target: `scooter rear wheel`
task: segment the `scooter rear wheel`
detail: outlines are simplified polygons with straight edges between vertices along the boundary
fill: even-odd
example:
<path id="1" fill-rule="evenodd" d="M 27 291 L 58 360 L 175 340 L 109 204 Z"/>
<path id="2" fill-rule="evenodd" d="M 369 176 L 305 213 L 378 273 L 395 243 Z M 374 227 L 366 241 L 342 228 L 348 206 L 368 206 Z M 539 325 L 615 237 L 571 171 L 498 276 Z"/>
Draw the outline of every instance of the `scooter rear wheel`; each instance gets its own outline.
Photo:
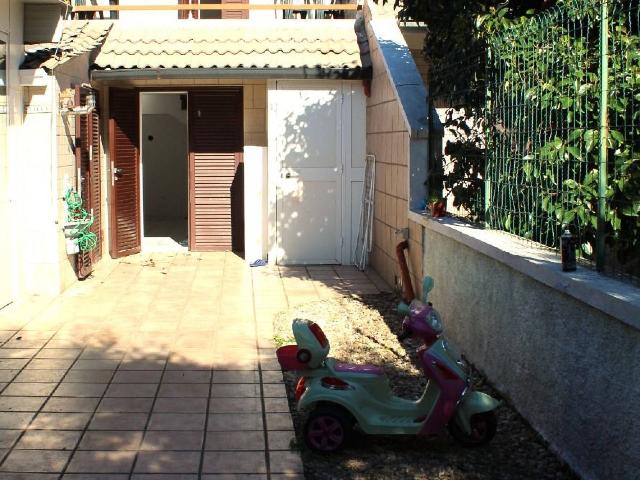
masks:
<path id="1" fill-rule="evenodd" d="M 489 443 L 495 435 L 497 427 L 497 419 L 494 411 L 491 411 L 472 415 L 470 419 L 471 434 L 467 434 L 458 424 L 453 418 L 448 427 L 450 433 L 459 444 L 465 447 L 478 447 Z"/>
<path id="2" fill-rule="evenodd" d="M 351 437 L 353 426 L 353 422 L 348 413 L 339 407 L 325 406 L 320 406 L 310 413 L 305 424 L 304 431 L 304 436 L 305 442 L 309 448 L 325 453 L 329 453 L 337 451 L 344 447 Z"/>

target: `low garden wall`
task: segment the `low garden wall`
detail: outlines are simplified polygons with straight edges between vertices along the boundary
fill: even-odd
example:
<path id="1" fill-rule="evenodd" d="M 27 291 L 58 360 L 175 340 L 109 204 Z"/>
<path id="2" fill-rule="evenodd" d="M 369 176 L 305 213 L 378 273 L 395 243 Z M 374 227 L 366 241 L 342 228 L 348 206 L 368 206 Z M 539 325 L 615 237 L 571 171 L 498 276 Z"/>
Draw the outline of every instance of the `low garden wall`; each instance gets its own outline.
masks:
<path id="1" fill-rule="evenodd" d="M 640 313 L 640 290 L 599 276 L 593 272 L 579 268 L 575 275 L 560 272 L 559 260 L 544 254 L 535 258 L 522 251 L 528 246 L 508 245 L 516 241 L 507 235 L 495 233 L 489 240 L 481 238 L 484 231 L 463 226 L 452 220 L 440 222 L 424 218 L 424 273 L 435 278 L 435 287 L 430 298 L 444 319 L 446 335 L 513 403 L 519 411 L 573 469 L 585 479 L 640 479 Z"/>

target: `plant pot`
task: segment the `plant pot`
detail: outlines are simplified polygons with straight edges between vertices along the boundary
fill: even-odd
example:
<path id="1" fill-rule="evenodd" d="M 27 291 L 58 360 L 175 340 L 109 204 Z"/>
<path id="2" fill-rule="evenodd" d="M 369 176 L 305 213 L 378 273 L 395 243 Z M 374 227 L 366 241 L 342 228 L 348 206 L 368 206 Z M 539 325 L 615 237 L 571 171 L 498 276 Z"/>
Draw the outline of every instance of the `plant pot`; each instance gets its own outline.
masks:
<path id="1" fill-rule="evenodd" d="M 93 219 L 84 219 L 86 220 L 68 221 L 63 225 L 63 231 L 65 238 L 70 239 L 75 239 L 78 235 L 84 226 L 85 227 L 93 222 Z"/>
<path id="2" fill-rule="evenodd" d="M 434 218 L 438 218 L 443 217 L 446 215 L 446 203 L 444 200 L 440 200 L 436 202 L 432 202 L 430 205 L 431 212 L 431 216 Z"/>
<path id="3" fill-rule="evenodd" d="M 79 253 L 79 247 L 77 242 L 72 238 L 66 238 L 66 251 L 68 255 L 76 254 Z"/>

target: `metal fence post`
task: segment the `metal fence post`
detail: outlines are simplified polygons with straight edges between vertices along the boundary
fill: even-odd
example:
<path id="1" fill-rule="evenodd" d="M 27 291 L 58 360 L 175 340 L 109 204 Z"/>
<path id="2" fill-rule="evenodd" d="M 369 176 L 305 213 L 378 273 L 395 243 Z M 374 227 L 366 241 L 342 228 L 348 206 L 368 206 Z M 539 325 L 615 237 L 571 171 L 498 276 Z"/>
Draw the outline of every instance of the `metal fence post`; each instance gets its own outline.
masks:
<path id="1" fill-rule="evenodd" d="M 608 104 L 609 82 L 609 27 L 608 0 L 601 0 L 600 25 L 600 114 L 600 134 L 598 171 L 599 175 L 598 180 L 598 220 L 597 237 L 596 268 L 600 271 L 604 270 L 605 260 L 605 238 L 606 214 L 607 203 L 606 199 L 607 185 L 607 170 L 609 127 Z"/>

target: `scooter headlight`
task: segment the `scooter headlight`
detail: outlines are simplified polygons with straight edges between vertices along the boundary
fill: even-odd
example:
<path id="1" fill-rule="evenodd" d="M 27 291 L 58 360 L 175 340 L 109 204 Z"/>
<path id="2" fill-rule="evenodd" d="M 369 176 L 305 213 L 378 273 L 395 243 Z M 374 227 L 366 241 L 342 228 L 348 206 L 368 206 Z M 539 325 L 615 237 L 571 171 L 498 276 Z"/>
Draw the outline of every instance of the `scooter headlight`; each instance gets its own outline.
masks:
<path id="1" fill-rule="evenodd" d="M 435 309 L 432 309 L 427 318 L 427 321 L 430 326 L 437 332 L 439 332 L 443 331 L 443 325 L 441 319 L 439 315 Z"/>

